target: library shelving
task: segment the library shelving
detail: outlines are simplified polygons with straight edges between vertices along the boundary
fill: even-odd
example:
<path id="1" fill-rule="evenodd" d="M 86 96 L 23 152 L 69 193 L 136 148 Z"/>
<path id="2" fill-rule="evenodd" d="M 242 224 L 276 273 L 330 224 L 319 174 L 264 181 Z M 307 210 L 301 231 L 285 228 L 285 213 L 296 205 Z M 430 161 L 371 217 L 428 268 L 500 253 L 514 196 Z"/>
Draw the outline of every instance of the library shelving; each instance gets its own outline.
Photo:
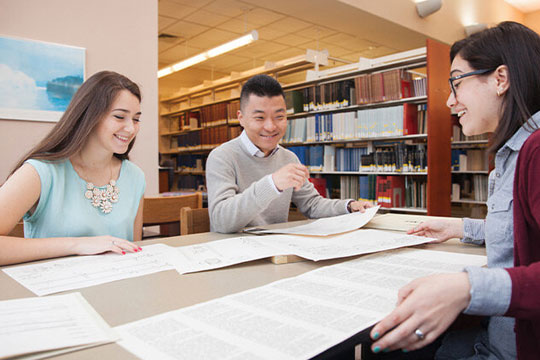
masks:
<path id="1" fill-rule="evenodd" d="M 286 93 L 289 126 L 281 145 L 295 152 L 310 171 L 313 183 L 327 183 L 326 196 L 360 198 L 361 189 L 368 189 L 387 211 L 418 213 L 450 217 L 451 209 L 451 115 L 445 104 L 449 92 L 447 80 L 450 66 L 448 45 L 428 39 L 424 48 L 375 59 L 362 59 L 357 63 L 320 71 L 317 66 L 307 72 L 306 81 L 282 85 Z M 202 85 L 161 101 L 160 134 L 160 153 L 162 162 L 174 167 L 178 176 L 178 188 L 188 186 L 197 187 L 204 183 L 204 163 L 209 150 L 242 132 L 236 119 L 240 86 L 255 72 L 251 72 L 249 76 L 239 75 L 234 79 L 220 81 L 222 88 L 215 86 L 206 88 Z M 259 71 L 274 75 L 279 81 L 279 71 Z M 317 164 L 309 163 L 309 155 L 319 160 Z M 306 69 L 306 62 L 300 64 L 300 69 Z M 293 67 L 287 67 L 287 71 L 294 71 Z"/>
<path id="2" fill-rule="evenodd" d="M 452 141 L 451 145 L 452 149 L 452 193 L 451 197 L 452 211 L 452 216 L 464 216 L 476 218 L 484 218 L 487 211 L 488 181 L 488 176 L 491 168 L 490 159 L 488 155 L 487 149 L 489 142 L 488 135 L 466 136 L 462 133 L 461 127 L 458 122 L 457 117 L 454 116 L 452 130 Z"/>

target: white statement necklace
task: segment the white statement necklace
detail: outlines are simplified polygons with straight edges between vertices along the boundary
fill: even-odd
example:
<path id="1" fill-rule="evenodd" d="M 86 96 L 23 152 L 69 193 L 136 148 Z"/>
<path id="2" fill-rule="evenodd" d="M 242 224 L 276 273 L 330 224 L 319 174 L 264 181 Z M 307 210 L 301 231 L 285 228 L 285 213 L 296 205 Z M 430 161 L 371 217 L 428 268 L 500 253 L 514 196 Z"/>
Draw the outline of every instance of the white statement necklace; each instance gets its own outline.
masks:
<path id="1" fill-rule="evenodd" d="M 112 210 L 113 204 L 118 202 L 119 198 L 119 189 L 114 179 L 112 179 L 112 167 L 111 170 L 111 179 L 109 183 L 102 189 L 98 188 L 91 182 L 86 182 L 86 187 L 84 195 L 87 199 L 91 201 L 92 206 L 98 208 L 105 214 L 109 214 Z"/>
<path id="2" fill-rule="evenodd" d="M 112 204 L 118 202 L 119 198 L 119 189 L 117 185 L 115 180 L 111 179 L 104 189 L 99 188 L 94 186 L 92 182 L 87 182 L 86 186 L 85 197 L 91 201 L 92 206 L 100 208 L 103 213 L 107 214 L 112 211 Z"/>

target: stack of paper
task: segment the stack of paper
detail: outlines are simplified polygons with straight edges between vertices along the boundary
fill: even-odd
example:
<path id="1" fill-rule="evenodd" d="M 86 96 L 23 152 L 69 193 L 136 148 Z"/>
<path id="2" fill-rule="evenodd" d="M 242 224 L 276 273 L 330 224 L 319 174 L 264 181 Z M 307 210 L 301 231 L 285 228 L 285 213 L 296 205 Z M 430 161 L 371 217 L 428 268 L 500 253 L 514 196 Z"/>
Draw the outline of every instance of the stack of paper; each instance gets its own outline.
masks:
<path id="1" fill-rule="evenodd" d="M 20 356 L 16 359 L 31 358 L 36 359 L 50 356 L 60 353 L 103 344 L 116 341 L 118 339 L 115 333 L 78 292 L 69 294 L 40 298 L 30 298 L 0 301 L 0 358 Z"/>

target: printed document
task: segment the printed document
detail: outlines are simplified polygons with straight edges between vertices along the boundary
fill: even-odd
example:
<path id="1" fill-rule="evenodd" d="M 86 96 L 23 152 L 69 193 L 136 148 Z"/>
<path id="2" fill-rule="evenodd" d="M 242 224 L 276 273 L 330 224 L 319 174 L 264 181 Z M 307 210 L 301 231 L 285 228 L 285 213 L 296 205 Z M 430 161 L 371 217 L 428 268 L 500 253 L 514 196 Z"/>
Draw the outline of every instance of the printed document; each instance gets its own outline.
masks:
<path id="1" fill-rule="evenodd" d="M 250 228 L 243 231 L 254 234 L 289 234 L 300 235 L 325 236 L 337 234 L 359 229 L 370 221 L 377 212 L 380 206 L 370 208 L 366 209 L 364 213 L 358 212 L 331 217 L 318 219 L 308 224 L 293 227 L 276 229 L 254 228 Z"/>
<path id="2" fill-rule="evenodd" d="M 3 269 L 3 271 L 34 293 L 40 296 L 69 290 L 87 287 L 117 280 L 141 276 L 174 268 L 168 261 L 167 253 L 172 252 L 173 248 L 163 244 L 156 244 L 142 247 L 143 251 L 135 253 L 128 253 L 121 255 L 110 253 L 101 255 L 79 256 L 36 264 L 16 266 Z"/>
<path id="3" fill-rule="evenodd" d="M 24 355 L 35 359 L 50 356 L 61 348 L 64 352 L 79 348 L 80 345 L 93 346 L 117 341 L 117 335 L 79 293 L 37 298 L 28 298 L 0 301 L 0 345 L 0 359 L 15 356 L 22 359 Z"/>
<path id="4" fill-rule="evenodd" d="M 482 266 L 486 264 L 486 256 L 471 255 L 416 249 L 401 249 L 369 255 L 335 265 L 321 268 L 296 277 L 278 281 L 264 286 L 126 324 L 115 328 L 122 337 L 120 345 L 142 359 L 185 359 L 202 358 L 239 359 L 308 359 L 345 340 L 372 325 L 393 310 L 399 288 L 416 278 L 437 273 L 462 271 L 465 266 Z"/>
<path id="5" fill-rule="evenodd" d="M 435 239 L 377 230 L 362 230 L 326 237 L 318 237 L 282 235 L 247 236 L 226 239 L 175 248 L 170 256 L 170 261 L 180 274 L 214 269 L 263 258 L 280 255 L 295 255 L 313 261 L 353 256 L 426 243 Z"/>

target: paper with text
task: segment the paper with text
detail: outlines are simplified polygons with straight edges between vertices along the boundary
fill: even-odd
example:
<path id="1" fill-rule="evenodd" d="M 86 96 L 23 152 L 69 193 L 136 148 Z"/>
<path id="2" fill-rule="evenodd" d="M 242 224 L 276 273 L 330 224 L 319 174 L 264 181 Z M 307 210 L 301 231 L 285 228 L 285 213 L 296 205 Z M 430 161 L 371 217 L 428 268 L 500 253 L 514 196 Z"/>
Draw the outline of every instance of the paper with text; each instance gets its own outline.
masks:
<path id="1" fill-rule="evenodd" d="M 142 247 L 144 251 L 122 255 L 110 253 L 102 255 L 80 256 L 50 261 L 36 264 L 16 266 L 3 269 L 4 272 L 34 293 L 40 296 L 69 290 L 87 287 L 117 280 L 141 276 L 175 268 L 169 263 L 167 254 L 175 249 L 161 243 Z"/>
<path id="2" fill-rule="evenodd" d="M 426 243 L 435 239 L 375 230 L 361 230 L 328 237 L 315 237 L 284 235 L 246 236 L 213 241 L 205 243 L 180 247 L 174 249 L 170 256 L 170 261 L 179 273 L 183 274 L 220 268 L 248 261 L 279 255 L 295 255 L 313 261 L 353 256 Z"/>
<path id="3" fill-rule="evenodd" d="M 278 281 L 264 286 L 127 324 L 115 328 L 122 337 L 120 345 L 142 359 L 181 359 L 204 358 L 237 359 L 308 359 L 341 342 L 372 325 L 394 309 L 399 288 L 416 278 L 437 273 L 461 271 L 465 266 L 481 266 L 486 264 L 486 257 L 416 249 L 400 249 L 389 252 L 374 254 L 335 265 L 321 268 L 296 277 Z"/>
<path id="4" fill-rule="evenodd" d="M 81 345 L 96 345 L 117 341 L 117 335 L 78 292 L 70 294 L 39 298 L 29 298 L 0 301 L 0 345 L 0 358 L 27 355 L 33 358 L 39 358 L 49 356 L 58 349 L 68 350 Z"/>
<path id="5" fill-rule="evenodd" d="M 431 238 L 408 235 L 401 233 L 395 233 L 378 230 L 368 230 L 361 229 L 356 231 L 350 232 L 344 234 L 326 237 L 315 237 L 283 236 L 279 238 L 270 239 L 262 238 L 261 243 L 270 245 L 281 250 L 281 254 L 295 255 L 315 261 L 338 258 L 360 255 L 427 243 L 436 239 Z"/>
<path id="6" fill-rule="evenodd" d="M 244 236 L 179 247 L 174 249 L 170 257 L 171 262 L 179 273 L 183 274 L 193 272 L 215 269 L 245 262 L 283 254 L 282 249 L 272 247 L 264 237 L 248 236 Z M 273 239 L 287 237 L 280 235 L 271 236 Z"/>
<path id="7" fill-rule="evenodd" d="M 245 232 L 256 234 L 291 234 L 300 235 L 325 236 L 337 234 L 359 229 L 372 219 L 380 207 L 380 206 L 370 208 L 366 209 L 364 213 L 358 212 L 331 217 L 318 219 L 308 224 L 293 227 L 273 229 L 255 228 L 246 229 Z"/>

